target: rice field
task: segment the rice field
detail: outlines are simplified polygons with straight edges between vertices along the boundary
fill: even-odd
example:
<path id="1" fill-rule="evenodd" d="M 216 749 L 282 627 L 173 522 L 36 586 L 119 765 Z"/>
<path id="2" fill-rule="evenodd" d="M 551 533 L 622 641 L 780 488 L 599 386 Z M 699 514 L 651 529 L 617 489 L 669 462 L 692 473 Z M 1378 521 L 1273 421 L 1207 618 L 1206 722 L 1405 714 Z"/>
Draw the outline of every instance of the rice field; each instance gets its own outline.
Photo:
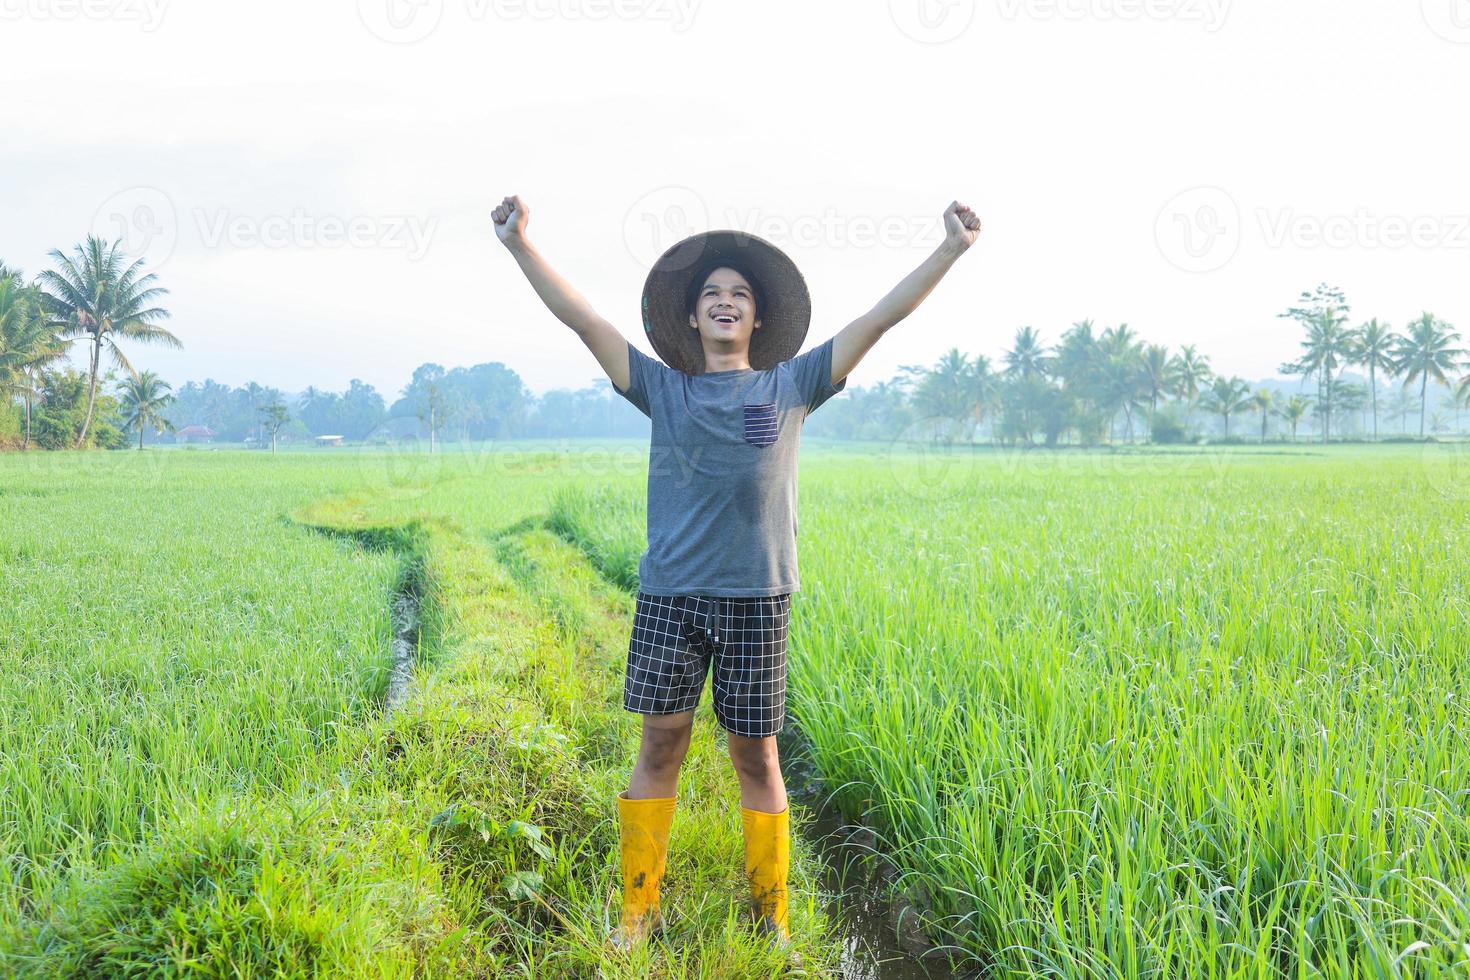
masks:
<path id="1" fill-rule="evenodd" d="M 1000 974 L 1078 977 L 1451 976 L 1470 968 L 1470 692 L 1464 656 L 1470 631 L 1470 524 L 1462 454 L 1454 447 L 1285 453 L 857 458 L 803 465 L 800 541 L 804 593 L 793 607 L 790 710 L 848 817 L 868 823 L 905 871 L 905 888 L 949 941 Z M 619 511 L 575 496 L 560 504 L 566 514 Z"/>
<path id="2" fill-rule="evenodd" d="M 638 447 L 588 444 L 434 458 L 360 454 L 116 453 L 0 459 L 0 971 L 38 975 L 231 975 L 336 975 L 771 976 L 727 914 L 740 833 L 717 806 L 680 815 L 670 860 L 675 906 L 692 909 L 681 944 L 636 964 L 607 964 L 591 946 L 614 890 L 610 798 L 632 764 L 632 726 L 616 699 L 643 529 L 642 470 L 620 462 Z M 1470 631 L 1470 472 L 1458 447 L 1147 453 L 917 454 L 810 445 L 801 464 L 801 590 L 792 606 L 790 714 L 810 756 L 848 819 L 868 824 L 932 935 L 978 973 L 1056 977 L 1458 976 L 1470 966 L 1470 722 L 1464 652 Z M 405 577 L 407 556 L 311 528 L 415 528 L 428 611 L 414 698 L 400 721 L 378 717 L 391 661 L 390 599 Z M 803 852 L 794 871 L 793 925 L 809 937 L 810 975 L 841 975 Z M 449 846 L 430 834 L 473 798 L 480 821 L 545 827 L 549 859 L 517 838 Z M 718 800 L 734 786 L 706 706 L 681 791 Z M 126 910 L 166 888 L 178 890 L 145 919 Z M 190 890 L 201 875 L 237 905 Z"/>

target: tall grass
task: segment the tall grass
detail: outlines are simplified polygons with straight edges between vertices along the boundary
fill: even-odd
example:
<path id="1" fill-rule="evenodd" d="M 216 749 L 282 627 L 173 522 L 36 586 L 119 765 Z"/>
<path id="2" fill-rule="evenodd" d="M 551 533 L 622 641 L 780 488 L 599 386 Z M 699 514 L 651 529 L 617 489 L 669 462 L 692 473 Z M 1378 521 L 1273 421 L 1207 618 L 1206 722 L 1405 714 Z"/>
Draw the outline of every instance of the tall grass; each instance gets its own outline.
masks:
<path id="1" fill-rule="evenodd" d="M 1414 452 L 1351 450 L 1319 455 L 979 456 L 939 474 L 922 457 L 804 462 L 800 547 L 804 588 L 793 607 L 791 708 L 846 813 L 871 823 L 905 871 L 903 884 L 946 938 L 1003 974 L 1081 977 L 1436 976 L 1470 968 L 1470 675 L 1462 657 L 1470 630 L 1470 530 L 1452 473 Z"/>
<path id="2" fill-rule="evenodd" d="M 41 465 L 13 456 L 0 459 L 0 678 L 0 919 L 14 917 L 35 889 L 75 865 L 105 861 L 146 839 L 177 801 L 286 780 L 297 764 L 329 747 L 338 726 L 353 724 L 373 709 L 388 680 L 390 623 L 387 602 L 397 572 L 392 556 L 365 553 L 287 525 L 280 514 L 343 482 L 321 465 L 281 467 L 259 457 L 134 460 L 93 453 Z"/>

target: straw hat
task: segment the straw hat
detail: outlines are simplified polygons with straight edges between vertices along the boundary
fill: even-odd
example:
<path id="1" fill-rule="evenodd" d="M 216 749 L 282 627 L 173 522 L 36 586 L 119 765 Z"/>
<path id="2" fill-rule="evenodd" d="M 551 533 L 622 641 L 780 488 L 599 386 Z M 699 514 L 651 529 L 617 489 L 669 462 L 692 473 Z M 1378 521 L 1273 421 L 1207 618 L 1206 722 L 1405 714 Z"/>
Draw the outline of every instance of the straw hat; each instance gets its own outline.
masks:
<path id="1" fill-rule="evenodd" d="M 646 280 L 642 298 L 642 315 L 645 331 L 659 357 L 669 366 L 692 376 L 704 373 L 704 354 L 698 330 L 690 327 L 684 300 L 693 276 L 704 274 L 714 262 L 726 262 L 750 278 L 764 301 L 758 314 L 762 325 L 751 334 L 748 357 L 753 370 L 766 370 L 796 355 L 802 345 L 810 323 L 811 301 L 804 279 L 792 260 L 774 245 L 754 235 L 732 230 L 717 230 L 694 235 L 669 248 L 654 264 Z"/>

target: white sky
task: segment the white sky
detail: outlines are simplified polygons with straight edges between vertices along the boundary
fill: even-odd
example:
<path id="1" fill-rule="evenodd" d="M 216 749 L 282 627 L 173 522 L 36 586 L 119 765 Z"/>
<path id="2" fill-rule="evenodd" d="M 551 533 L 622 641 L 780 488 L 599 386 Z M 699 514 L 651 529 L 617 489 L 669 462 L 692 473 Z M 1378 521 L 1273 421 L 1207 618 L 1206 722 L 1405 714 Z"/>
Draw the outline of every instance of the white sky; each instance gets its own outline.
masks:
<path id="1" fill-rule="evenodd" d="M 254 0 L 0 0 L 0 258 L 33 274 L 92 231 L 129 235 L 159 274 L 184 352 L 130 346 L 134 361 L 179 386 L 188 379 L 338 389 L 360 376 L 392 400 L 418 363 L 506 362 L 536 391 L 605 380 L 591 355 L 542 305 L 491 231 L 489 211 L 511 192 L 531 206 L 530 236 L 558 270 L 646 352 L 637 307 L 650 260 L 684 234 L 713 227 L 747 227 L 788 249 L 814 293 L 809 348 L 870 307 L 933 249 L 943 208 L 956 198 L 978 211 L 986 229 L 921 308 L 882 339 L 850 379 L 859 386 L 889 377 L 900 364 L 931 363 L 951 346 L 997 357 L 1024 323 L 1054 342 L 1072 321 L 1127 322 L 1151 342 L 1198 344 L 1217 370 L 1261 379 L 1296 353 L 1297 327 L 1275 316 L 1323 279 L 1345 288 L 1356 321 L 1377 315 L 1397 327 L 1427 308 L 1470 335 L 1470 203 L 1464 99 L 1470 88 L 1470 0 L 881 0 L 807 5 L 761 0 Z M 332 221 L 361 224 L 358 244 L 334 244 Z M 875 244 L 862 224 L 887 228 L 895 240 Z M 1410 221 L 1417 242 L 1396 240 Z"/>

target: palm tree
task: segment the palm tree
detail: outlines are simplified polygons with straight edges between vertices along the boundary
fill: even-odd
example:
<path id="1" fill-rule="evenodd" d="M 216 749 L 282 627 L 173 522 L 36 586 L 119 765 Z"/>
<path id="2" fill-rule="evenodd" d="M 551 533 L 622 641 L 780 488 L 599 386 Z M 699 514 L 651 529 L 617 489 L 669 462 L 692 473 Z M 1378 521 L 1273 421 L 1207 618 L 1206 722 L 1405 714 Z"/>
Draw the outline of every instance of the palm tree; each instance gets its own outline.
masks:
<path id="1" fill-rule="evenodd" d="M 1378 370 L 1383 370 L 1389 377 L 1393 377 L 1395 361 L 1394 350 L 1400 339 L 1387 324 L 1381 324 L 1377 318 L 1373 318 L 1359 327 L 1351 336 L 1349 363 L 1360 366 L 1366 366 L 1369 372 L 1369 385 L 1371 394 L 1374 441 L 1378 439 L 1378 413 L 1376 376 Z"/>
<path id="2" fill-rule="evenodd" d="M 22 450 L 29 449 L 33 403 L 38 394 L 38 372 L 48 364 L 65 356 L 69 343 L 57 335 L 57 324 L 45 315 L 40 288 L 23 286 L 19 272 L 0 276 L 0 390 L 21 396 L 24 404 L 24 433 Z"/>
<path id="3" fill-rule="evenodd" d="M 1459 428 L 1459 412 L 1462 407 L 1470 407 L 1470 374 L 1467 375 L 1461 379 L 1455 391 L 1454 399 L 1456 408 L 1456 427 Z"/>
<path id="4" fill-rule="evenodd" d="M 913 395 L 913 405 L 924 418 L 942 418 L 962 425 L 974 416 L 975 409 L 970 375 L 972 368 L 966 355 L 952 347 L 932 369 L 923 374 Z"/>
<path id="5" fill-rule="evenodd" d="M 1310 403 L 1304 398 L 1299 395 L 1293 395 L 1280 410 L 1280 417 L 1290 425 L 1292 442 L 1296 442 L 1299 423 L 1306 414 L 1310 407 Z"/>
<path id="6" fill-rule="evenodd" d="M 1402 420 L 1401 434 L 1407 435 L 1407 420 L 1413 413 L 1413 398 L 1406 388 L 1400 387 L 1393 389 L 1394 397 L 1387 407 L 1385 416 L 1388 421 Z"/>
<path id="7" fill-rule="evenodd" d="M 1172 392 L 1174 384 L 1167 347 L 1163 345 L 1151 344 L 1144 349 L 1139 364 L 1141 389 L 1149 401 L 1149 428 L 1152 433 L 1159 398 Z"/>
<path id="8" fill-rule="evenodd" d="M 1331 385 L 1334 372 L 1350 352 L 1350 333 L 1344 326 L 1348 315 L 1334 306 L 1328 305 L 1310 316 L 1307 321 L 1308 336 L 1301 344 L 1304 351 L 1302 358 L 1294 365 L 1305 377 L 1315 374 L 1318 382 L 1318 405 L 1323 421 L 1322 442 L 1327 442 L 1330 435 L 1331 412 L 1333 407 Z"/>
<path id="9" fill-rule="evenodd" d="M 143 450 L 144 431 L 151 423 L 157 432 L 174 431 L 174 425 L 161 415 L 161 411 L 175 400 L 169 384 L 163 381 L 153 371 L 144 371 L 121 381 L 120 389 L 126 426 L 138 428 L 139 438 L 138 449 Z"/>
<path id="10" fill-rule="evenodd" d="M 1228 379 L 1217 377 L 1206 394 L 1206 399 L 1209 409 L 1222 416 L 1224 423 L 1224 436 L 1229 437 L 1229 423 L 1231 415 L 1247 409 L 1250 404 L 1250 392 L 1249 385 L 1238 377 Z"/>
<path id="11" fill-rule="evenodd" d="M 1004 353 L 1005 372 L 1006 376 L 1029 380 L 1045 377 L 1049 369 L 1049 362 L 1037 331 L 1029 326 L 1019 329 L 1012 349 Z"/>
<path id="12" fill-rule="evenodd" d="M 1409 325 L 1407 335 L 1400 338 L 1395 350 L 1395 366 L 1397 373 L 1403 373 L 1405 389 L 1416 379 L 1421 380 L 1420 407 L 1420 438 L 1424 436 L 1427 383 L 1431 377 L 1439 384 L 1448 384 L 1447 372 L 1455 369 L 1466 351 L 1450 346 L 1461 337 L 1450 325 L 1441 321 L 1431 313 L 1425 312 Z"/>
<path id="13" fill-rule="evenodd" d="M 1012 349 L 1005 352 L 1003 356 L 1005 367 L 1003 375 L 1012 383 L 1006 387 L 1016 397 L 1019 407 L 1020 428 L 1025 433 L 1027 444 L 1031 443 L 1034 429 L 1033 414 L 1039 393 L 1038 389 L 1045 386 L 1045 379 L 1052 362 L 1047 355 L 1039 334 L 1034 328 L 1027 326 L 1018 330 Z"/>
<path id="14" fill-rule="evenodd" d="M 1266 443 L 1268 418 L 1276 404 L 1274 391 L 1266 388 L 1259 388 L 1250 399 L 1250 406 L 1261 413 L 1261 443 Z"/>
<path id="15" fill-rule="evenodd" d="M 1209 383 L 1212 374 L 1207 357 L 1197 354 L 1194 345 L 1185 345 L 1171 362 L 1173 390 L 1186 401 L 1186 423 L 1190 421 L 1194 408 L 1205 385 Z"/>
<path id="16" fill-rule="evenodd" d="M 987 412 L 996 404 L 1000 390 L 1000 380 L 993 370 L 989 358 L 982 355 L 975 355 L 968 377 L 969 393 L 968 401 L 972 410 L 972 425 L 977 427 L 983 422 Z"/>
<path id="17" fill-rule="evenodd" d="M 109 245 L 96 236 L 89 236 L 84 245 L 76 245 L 72 258 L 55 249 L 50 254 L 60 270 L 45 270 L 39 275 L 50 311 L 64 322 L 64 336 L 87 338 L 91 346 L 86 416 L 75 444 L 78 449 L 84 442 L 92 420 L 101 352 L 106 348 L 120 367 L 137 374 L 117 343 L 122 338 L 147 343 L 161 343 L 177 349 L 183 346 L 176 336 L 155 324 L 170 315 L 168 311 L 150 304 L 168 291 L 154 285 L 156 274 L 141 274 L 142 258 L 125 267 L 120 240 Z"/>

